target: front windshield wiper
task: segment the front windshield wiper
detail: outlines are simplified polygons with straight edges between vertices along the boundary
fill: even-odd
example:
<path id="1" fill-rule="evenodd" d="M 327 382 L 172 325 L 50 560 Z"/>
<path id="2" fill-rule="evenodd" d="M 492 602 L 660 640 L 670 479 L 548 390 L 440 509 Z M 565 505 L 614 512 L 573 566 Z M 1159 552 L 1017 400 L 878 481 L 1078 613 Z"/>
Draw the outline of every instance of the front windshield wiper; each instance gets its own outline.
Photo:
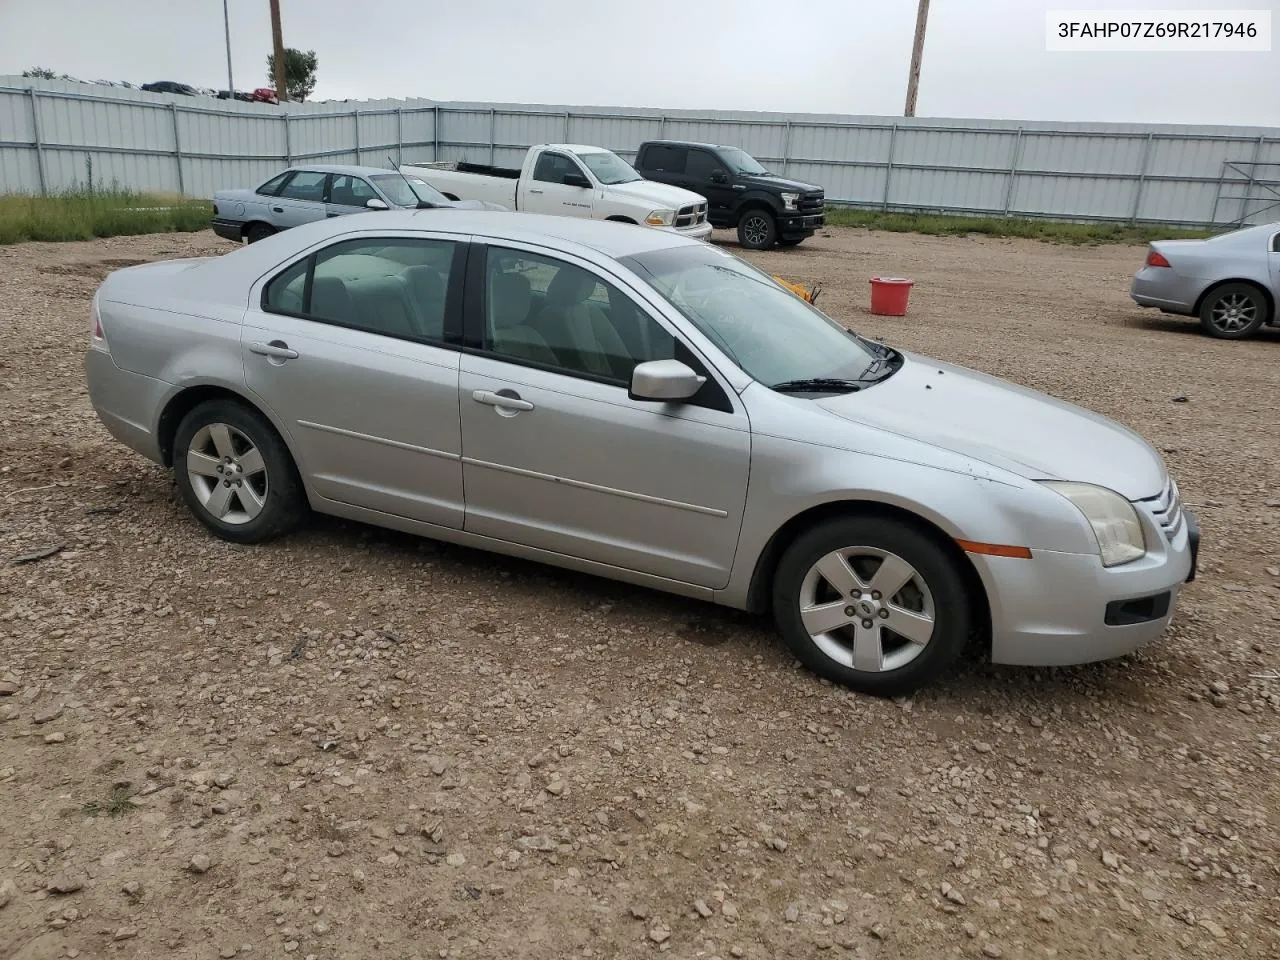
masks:
<path id="1" fill-rule="evenodd" d="M 771 385 L 770 389 L 779 392 L 787 393 L 792 392 L 855 392 L 861 390 L 865 384 L 861 381 L 857 380 L 833 378 L 811 378 L 786 381 Z"/>

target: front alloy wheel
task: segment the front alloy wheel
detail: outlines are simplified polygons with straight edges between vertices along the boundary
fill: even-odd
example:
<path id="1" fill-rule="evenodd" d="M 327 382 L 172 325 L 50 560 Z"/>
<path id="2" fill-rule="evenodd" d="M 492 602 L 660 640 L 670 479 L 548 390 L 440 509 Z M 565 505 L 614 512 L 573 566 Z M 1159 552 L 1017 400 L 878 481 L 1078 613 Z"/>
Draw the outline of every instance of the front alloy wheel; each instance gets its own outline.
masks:
<path id="1" fill-rule="evenodd" d="M 760 209 L 752 209 L 743 215 L 738 227 L 738 235 L 740 244 L 747 249 L 764 250 L 773 246 L 777 237 L 777 227 L 775 219 L 769 211 Z"/>
<path id="2" fill-rule="evenodd" d="M 774 612 L 779 630 L 791 650 L 808 668 L 828 679 L 863 692 L 889 696 L 908 693 L 939 675 L 957 659 L 968 639 L 972 607 L 956 559 L 932 537 L 910 524 L 885 518 L 851 517 L 824 522 L 801 536 L 785 551 L 774 578 Z"/>

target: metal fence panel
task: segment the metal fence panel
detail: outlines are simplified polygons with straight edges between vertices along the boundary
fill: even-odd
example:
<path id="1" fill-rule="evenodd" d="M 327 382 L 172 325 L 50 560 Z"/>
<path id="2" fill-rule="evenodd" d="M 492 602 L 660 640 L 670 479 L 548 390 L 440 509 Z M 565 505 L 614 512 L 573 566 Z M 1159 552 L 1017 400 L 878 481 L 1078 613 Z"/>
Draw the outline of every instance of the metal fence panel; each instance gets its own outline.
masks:
<path id="1" fill-rule="evenodd" d="M 566 141 L 604 146 L 631 160 L 642 141 L 666 137 L 738 145 L 777 173 L 822 185 L 830 202 L 869 208 L 1192 225 L 1219 225 L 1280 219 L 1280 131 L 1274 128 L 1029 122 L 822 115 L 476 103 L 437 103 L 423 99 L 269 105 L 155 94 L 91 84 L 0 77 L 0 192 L 49 192 L 92 184 L 209 197 L 216 189 L 252 186 L 292 162 L 364 163 L 464 160 L 515 167 L 533 143 Z"/>

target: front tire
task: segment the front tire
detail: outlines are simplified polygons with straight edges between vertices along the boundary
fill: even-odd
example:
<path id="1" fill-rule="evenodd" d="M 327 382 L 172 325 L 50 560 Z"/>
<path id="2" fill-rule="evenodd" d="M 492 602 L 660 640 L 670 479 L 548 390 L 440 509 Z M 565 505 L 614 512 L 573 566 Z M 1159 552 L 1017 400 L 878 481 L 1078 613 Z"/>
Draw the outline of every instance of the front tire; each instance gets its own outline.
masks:
<path id="1" fill-rule="evenodd" d="M 739 222 L 737 230 L 740 245 L 745 248 L 755 250 L 765 250 L 771 248 L 777 240 L 777 225 L 776 220 L 770 211 L 762 208 L 753 208 L 744 213 Z"/>
<path id="2" fill-rule="evenodd" d="M 782 555 L 773 581 L 773 607 L 776 624 L 787 646 L 806 667 L 824 678 L 864 693 L 882 696 L 905 695 L 932 681 L 953 665 L 965 647 L 972 622 L 972 605 L 956 561 L 930 536 L 905 523 L 886 518 L 852 517 L 824 522 L 798 537 Z"/>
<path id="3" fill-rule="evenodd" d="M 1215 338 L 1238 340 L 1253 336 L 1268 318 L 1269 307 L 1266 298 L 1260 289 L 1248 283 L 1227 283 L 1211 291 L 1203 301 L 1200 312 L 1201 326 L 1207 334 Z"/>
<path id="4" fill-rule="evenodd" d="M 182 419 L 175 434 L 173 464 L 180 495 L 197 520 L 221 539 L 242 544 L 262 543 L 293 531 L 304 518 L 307 510 L 304 492 L 290 453 L 272 426 L 259 413 L 229 399 L 215 399 L 199 404 Z"/>

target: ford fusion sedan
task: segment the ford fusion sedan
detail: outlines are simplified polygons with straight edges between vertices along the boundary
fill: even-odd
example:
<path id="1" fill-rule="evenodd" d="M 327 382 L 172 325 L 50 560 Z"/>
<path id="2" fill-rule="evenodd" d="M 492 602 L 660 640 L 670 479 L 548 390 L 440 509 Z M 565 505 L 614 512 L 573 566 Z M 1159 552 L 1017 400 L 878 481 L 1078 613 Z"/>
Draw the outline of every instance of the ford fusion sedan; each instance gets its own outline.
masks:
<path id="1" fill-rule="evenodd" d="M 802 662 L 825 678 L 871 694 L 905 693 L 945 672 L 971 638 L 981 638 L 997 663 L 1068 665 L 1118 656 L 1158 638 L 1172 619 L 1181 586 L 1194 576 L 1199 532 L 1158 452 L 1135 433 L 1094 413 L 979 373 L 876 343 L 848 330 L 725 249 L 669 232 L 591 220 L 517 213 L 392 211 L 308 223 L 219 257 L 159 262 L 115 271 L 94 295 L 86 367 L 90 399 L 107 430 L 128 448 L 173 470 L 180 495 L 201 524 L 222 539 L 248 545 L 286 534 L 313 511 L 554 564 L 741 609 L 771 613 L 783 640 Z"/>
<path id="2" fill-rule="evenodd" d="M 420 177 L 382 168 L 346 165 L 293 166 L 249 190 L 227 190 L 214 192 L 211 228 L 220 237 L 238 242 L 252 243 L 279 231 L 317 220 L 375 210 L 443 208 L 505 210 L 502 205 L 478 201 L 458 201 L 446 197 Z"/>

